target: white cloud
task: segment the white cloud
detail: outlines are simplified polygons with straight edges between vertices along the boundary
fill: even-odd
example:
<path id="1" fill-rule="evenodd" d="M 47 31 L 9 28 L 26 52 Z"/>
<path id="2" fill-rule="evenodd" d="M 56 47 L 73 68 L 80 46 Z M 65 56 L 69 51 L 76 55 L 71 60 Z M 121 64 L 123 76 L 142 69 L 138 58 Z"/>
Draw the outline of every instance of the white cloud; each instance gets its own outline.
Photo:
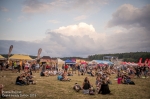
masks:
<path id="1" fill-rule="evenodd" d="M 55 20 L 49 20 L 48 22 L 56 24 L 61 22 L 58 22 L 60 21 Z"/>
<path id="2" fill-rule="evenodd" d="M 0 7 L 0 11 L 6 12 L 9 11 L 8 9 L 4 7 Z"/>
<path id="3" fill-rule="evenodd" d="M 109 0 L 68 0 L 70 1 L 66 0 L 50 0 L 52 1 L 45 3 L 47 2 L 41 2 L 37 0 L 26 0 L 23 7 L 22 11 L 25 13 L 33 14 L 38 13 L 42 13 L 50 11 L 52 11 L 56 12 L 57 10 L 60 11 L 60 10 L 63 11 L 70 11 L 74 10 L 88 12 L 99 10 L 101 6 L 102 6 L 108 3 Z"/>
<path id="4" fill-rule="evenodd" d="M 149 26 L 150 20 L 150 5 L 147 5 L 142 8 L 137 8 L 130 4 L 125 4 L 121 6 L 117 9 L 117 11 L 113 13 L 112 18 L 108 23 L 107 26 L 108 27 L 120 26 L 128 29 L 134 27 L 143 27 L 147 29 L 150 29 L 150 24 Z"/>
<path id="5" fill-rule="evenodd" d="M 42 48 L 42 55 L 49 55 L 53 57 L 72 56 L 84 56 L 84 57 L 88 55 L 100 53 L 115 53 L 124 52 L 143 51 L 149 51 L 150 49 L 150 41 L 149 39 L 150 35 L 149 31 L 146 31 L 145 28 L 141 27 L 140 28 L 135 27 L 129 30 L 125 30 L 121 29 L 120 30 L 112 31 L 112 33 L 97 33 L 93 26 L 89 24 L 85 23 L 81 23 L 74 25 L 64 26 L 54 30 L 50 31 L 46 34 L 46 37 L 41 40 L 37 41 L 30 42 L 26 41 L 15 41 L 1 40 L 0 43 L 0 52 L 3 53 L 8 53 L 8 46 L 13 45 L 14 45 L 14 48 L 12 53 L 26 53 L 34 55 L 36 55 L 39 48 Z"/>
<path id="6" fill-rule="evenodd" d="M 83 15 L 79 16 L 78 16 L 73 19 L 76 21 L 78 21 L 83 20 L 87 18 L 87 16 Z"/>
<path id="7" fill-rule="evenodd" d="M 7 18 L 6 21 L 9 22 L 13 20 L 11 18 Z"/>
<path id="8" fill-rule="evenodd" d="M 19 22 L 26 21 L 28 19 L 30 19 L 24 16 L 19 16 L 18 19 Z"/>

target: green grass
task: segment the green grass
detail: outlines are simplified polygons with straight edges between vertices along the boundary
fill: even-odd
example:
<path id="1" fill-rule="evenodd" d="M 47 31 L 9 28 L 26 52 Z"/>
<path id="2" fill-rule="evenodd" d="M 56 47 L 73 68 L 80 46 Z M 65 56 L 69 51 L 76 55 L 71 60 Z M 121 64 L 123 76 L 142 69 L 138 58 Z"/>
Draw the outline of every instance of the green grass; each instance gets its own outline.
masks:
<path id="1" fill-rule="evenodd" d="M 34 73 L 32 74 L 36 77 L 34 78 L 37 82 L 37 84 L 35 85 L 18 86 L 16 85 L 15 84 L 16 77 L 20 74 L 18 73 L 13 73 L 9 71 L 2 71 L 4 72 L 0 72 L 0 83 L 4 85 L 4 91 L 10 91 L 14 90 L 17 91 L 21 91 L 22 94 L 28 94 L 26 95 L 34 94 L 37 96 L 35 97 L 30 97 L 31 98 L 34 99 L 150 99 L 150 78 L 144 79 L 140 78 L 133 79 L 133 80 L 135 83 L 135 85 L 124 85 L 122 84 L 118 85 L 116 80 L 114 80 L 116 75 L 117 74 L 112 75 L 111 77 L 112 85 L 109 85 L 112 95 L 105 95 L 97 94 L 92 96 L 90 95 L 85 95 L 82 93 L 82 89 L 80 92 L 75 92 L 72 88 L 76 82 L 82 86 L 83 81 L 86 76 L 89 77 L 90 82 L 95 86 L 95 82 L 96 78 L 94 77 L 92 77 L 86 74 L 85 76 L 79 76 L 76 74 L 73 75 L 75 76 L 70 76 L 71 80 L 70 82 L 66 81 L 66 82 L 59 81 L 57 80 L 57 76 L 44 77 L 40 77 L 39 73 Z M 7 99 L 15 99 L 18 97 L 10 97 Z M 21 97 L 21 99 L 30 99 L 27 97 Z M 4 75 L 7 77 L 2 77 L 2 75 Z"/>

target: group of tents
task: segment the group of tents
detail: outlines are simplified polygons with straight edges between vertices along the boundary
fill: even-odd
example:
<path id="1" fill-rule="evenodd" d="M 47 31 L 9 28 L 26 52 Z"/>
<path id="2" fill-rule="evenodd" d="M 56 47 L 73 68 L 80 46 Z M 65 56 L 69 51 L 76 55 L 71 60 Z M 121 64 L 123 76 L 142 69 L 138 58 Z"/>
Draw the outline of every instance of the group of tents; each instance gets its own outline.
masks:
<path id="1" fill-rule="evenodd" d="M 58 63 L 57 64 L 59 65 L 66 64 L 72 65 L 70 64 L 86 64 L 90 65 L 95 64 L 93 65 L 97 64 L 101 66 L 103 66 L 105 64 L 109 65 L 113 65 L 113 63 L 109 61 L 99 60 L 95 60 L 89 61 L 81 60 L 77 59 L 79 60 L 76 59 L 72 60 L 74 59 L 70 60 L 72 59 L 63 60 L 59 58 L 54 58 L 56 59 L 51 58 L 48 56 L 44 56 L 40 58 L 40 62 L 45 62 L 49 63 L 47 62 L 51 63 L 50 62 L 54 64 Z M 16 54 L 12 55 L 10 58 L 9 56 L 9 60 L 18 60 L 23 61 L 21 60 L 34 61 L 37 59 L 32 59 L 29 55 Z M 0 60 L 6 60 L 6 58 L 1 55 L 0 56 Z"/>

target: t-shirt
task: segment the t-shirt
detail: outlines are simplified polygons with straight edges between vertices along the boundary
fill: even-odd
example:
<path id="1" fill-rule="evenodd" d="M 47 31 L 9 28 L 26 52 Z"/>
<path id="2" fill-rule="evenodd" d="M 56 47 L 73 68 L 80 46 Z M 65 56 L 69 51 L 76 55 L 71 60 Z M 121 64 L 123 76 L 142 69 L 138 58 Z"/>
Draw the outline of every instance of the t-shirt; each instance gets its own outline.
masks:
<path id="1" fill-rule="evenodd" d="M 68 65 L 65 65 L 65 69 L 68 69 Z"/>
<path id="2" fill-rule="evenodd" d="M 26 62 L 25 67 L 29 67 L 29 64 L 27 63 Z"/>
<path id="3" fill-rule="evenodd" d="M 15 67 L 17 67 L 17 63 L 15 61 L 14 66 Z"/>
<path id="4" fill-rule="evenodd" d="M 83 88 L 84 89 L 86 90 L 90 88 L 90 84 L 86 82 L 85 81 Z"/>

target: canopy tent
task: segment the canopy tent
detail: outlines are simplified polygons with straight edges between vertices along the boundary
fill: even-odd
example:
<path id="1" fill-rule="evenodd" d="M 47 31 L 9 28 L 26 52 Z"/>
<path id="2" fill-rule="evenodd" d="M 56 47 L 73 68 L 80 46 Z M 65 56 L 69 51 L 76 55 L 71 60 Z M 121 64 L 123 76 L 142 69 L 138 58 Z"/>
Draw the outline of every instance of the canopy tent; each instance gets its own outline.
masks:
<path id="1" fill-rule="evenodd" d="M 76 59 L 76 63 L 79 64 L 87 64 L 87 62 L 85 60 L 81 59 Z"/>
<path id="2" fill-rule="evenodd" d="M 134 66 L 138 66 L 138 63 L 130 62 L 121 62 L 121 65 L 127 65 Z"/>
<path id="3" fill-rule="evenodd" d="M 34 60 L 28 55 L 18 54 L 14 54 L 14 55 L 9 58 L 9 59 L 14 60 Z"/>
<path id="4" fill-rule="evenodd" d="M 1 55 L 0 56 L 0 60 L 5 60 L 6 58 Z"/>
<path id="5" fill-rule="evenodd" d="M 79 63 L 83 64 L 87 64 L 87 62 L 86 61 L 82 61 Z"/>
<path id="6" fill-rule="evenodd" d="M 110 61 L 98 60 L 91 60 L 93 61 L 89 62 L 89 64 L 103 64 L 112 65 L 115 64 Z"/>
<path id="7" fill-rule="evenodd" d="M 57 64 L 59 69 L 61 69 L 62 65 L 65 64 L 65 61 L 64 61 L 59 58 L 57 58 Z"/>
<path id="8" fill-rule="evenodd" d="M 68 58 L 65 62 L 65 64 L 75 64 L 77 63 L 70 60 Z"/>
<path id="9" fill-rule="evenodd" d="M 59 58 L 57 58 L 57 64 L 65 64 L 65 61 L 64 61 Z"/>

